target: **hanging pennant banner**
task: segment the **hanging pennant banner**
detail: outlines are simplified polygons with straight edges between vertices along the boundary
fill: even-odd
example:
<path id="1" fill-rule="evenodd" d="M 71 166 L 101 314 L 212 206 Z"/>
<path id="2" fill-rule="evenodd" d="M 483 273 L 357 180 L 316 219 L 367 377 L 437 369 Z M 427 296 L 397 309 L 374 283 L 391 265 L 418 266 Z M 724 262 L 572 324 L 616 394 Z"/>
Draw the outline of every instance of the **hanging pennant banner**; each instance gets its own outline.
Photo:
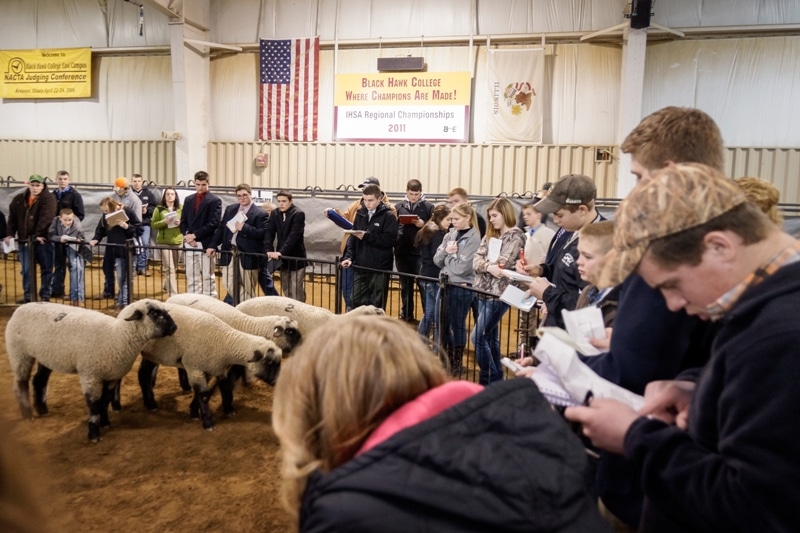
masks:
<path id="1" fill-rule="evenodd" d="M 469 137 L 469 107 L 471 95 L 471 82 L 469 72 L 442 72 L 438 73 L 419 72 L 415 73 L 336 74 L 334 122 L 336 140 L 351 142 L 437 142 L 458 143 L 467 142 Z"/>
<path id="2" fill-rule="evenodd" d="M 91 97 L 91 48 L 73 48 L 67 49 L 0 50 L 0 98 L 82 98 Z"/>

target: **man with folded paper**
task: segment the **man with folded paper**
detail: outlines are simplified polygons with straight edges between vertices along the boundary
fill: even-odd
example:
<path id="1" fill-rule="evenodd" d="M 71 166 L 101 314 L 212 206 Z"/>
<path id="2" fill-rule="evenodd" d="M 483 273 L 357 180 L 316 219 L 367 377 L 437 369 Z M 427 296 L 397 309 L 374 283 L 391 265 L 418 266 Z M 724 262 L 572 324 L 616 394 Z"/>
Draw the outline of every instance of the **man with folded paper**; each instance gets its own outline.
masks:
<path id="1" fill-rule="evenodd" d="M 588 407 L 567 408 L 564 416 L 583 425 L 583 432 L 596 446 L 625 456 L 638 469 L 646 499 L 640 531 L 794 531 L 800 500 L 800 457 L 798 425 L 790 422 L 800 400 L 800 390 L 792 377 L 800 375 L 800 359 L 795 355 L 800 338 L 795 311 L 800 308 L 800 243 L 769 221 L 759 208 L 747 202 L 741 190 L 717 170 L 700 164 L 680 164 L 658 171 L 648 182 L 640 184 L 621 205 L 616 218 L 615 248 L 607 258 L 603 278 L 615 285 L 634 271 L 663 295 L 670 310 L 679 310 L 719 324 L 710 360 L 701 374 L 675 381 L 657 381 L 646 386 L 644 406 L 637 410 L 611 399 L 597 399 Z"/>

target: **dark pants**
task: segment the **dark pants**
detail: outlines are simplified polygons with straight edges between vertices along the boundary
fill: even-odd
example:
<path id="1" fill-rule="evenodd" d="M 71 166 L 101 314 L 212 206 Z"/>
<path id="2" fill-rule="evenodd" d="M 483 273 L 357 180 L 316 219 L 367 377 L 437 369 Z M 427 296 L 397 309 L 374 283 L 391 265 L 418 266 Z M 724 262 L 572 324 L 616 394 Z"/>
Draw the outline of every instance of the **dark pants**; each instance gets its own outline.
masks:
<path id="1" fill-rule="evenodd" d="M 43 244 L 36 242 L 33 244 L 34 262 L 39 265 L 40 274 L 39 296 L 45 300 L 49 300 L 51 293 L 52 266 L 53 256 L 52 243 L 48 242 Z M 30 251 L 28 243 L 24 242 L 19 242 L 19 255 L 23 280 L 24 301 L 31 301 L 31 274 L 34 266 L 30 264 Z"/>
<path id="2" fill-rule="evenodd" d="M 53 247 L 53 263 L 54 269 L 51 284 L 51 295 L 54 297 L 63 297 L 65 293 L 65 279 L 67 270 L 70 266 L 66 251 L 66 245 L 54 242 Z"/>
<path id="3" fill-rule="evenodd" d="M 417 288 L 417 282 L 416 278 L 408 276 L 400 276 L 401 296 L 401 303 L 400 318 L 406 320 L 415 320 L 415 292 Z M 414 276 L 418 276 L 421 266 L 421 257 L 410 255 L 395 256 L 396 269 L 399 273 L 410 274 Z M 423 311 L 424 309 L 424 296 L 420 296 L 423 298 Z M 422 294 L 421 288 L 420 293 Z"/>
<path id="4" fill-rule="evenodd" d="M 354 272 L 352 299 L 354 308 L 364 305 L 373 305 L 385 310 L 388 295 L 389 279 L 389 275 L 384 273 L 368 271 L 358 271 Z"/>
<path id="5" fill-rule="evenodd" d="M 113 298 L 115 294 L 115 266 L 114 249 L 108 246 L 105 246 L 102 263 L 102 270 L 104 277 L 104 285 L 103 294 Z"/>

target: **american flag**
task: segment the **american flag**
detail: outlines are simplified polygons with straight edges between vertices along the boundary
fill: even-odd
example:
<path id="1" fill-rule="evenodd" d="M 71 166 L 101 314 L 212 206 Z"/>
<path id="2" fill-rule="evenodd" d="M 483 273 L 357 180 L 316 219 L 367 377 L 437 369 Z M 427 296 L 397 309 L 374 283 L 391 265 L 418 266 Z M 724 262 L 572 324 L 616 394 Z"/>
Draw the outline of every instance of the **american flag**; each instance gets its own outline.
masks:
<path id="1" fill-rule="evenodd" d="M 319 68 L 319 37 L 303 39 L 277 40 L 260 40 L 260 75 L 261 87 L 260 110 L 260 140 L 309 141 L 317 140 Z"/>

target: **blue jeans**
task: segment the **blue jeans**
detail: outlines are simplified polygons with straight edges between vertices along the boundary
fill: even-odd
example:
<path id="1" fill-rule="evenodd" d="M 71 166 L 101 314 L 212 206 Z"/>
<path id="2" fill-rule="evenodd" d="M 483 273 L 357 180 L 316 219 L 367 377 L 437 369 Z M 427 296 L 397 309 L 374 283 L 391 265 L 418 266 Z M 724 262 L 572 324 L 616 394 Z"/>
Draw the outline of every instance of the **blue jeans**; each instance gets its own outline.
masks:
<path id="1" fill-rule="evenodd" d="M 34 260 L 39 266 L 40 274 L 39 297 L 43 299 L 49 299 L 51 294 L 51 286 L 53 263 L 53 248 L 52 243 L 48 242 L 43 244 L 36 242 L 33 244 Z M 31 267 L 29 255 L 30 252 L 28 242 L 18 242 L 19 252 L 23 282 L 23 295 L 26 302 L 31 300 Z"/>
<path id="2" fill-rule="evenodd" d="M 71 301 L 78 301 L 83 302 L 85 298 L 84 260 L 80 255 L 77 250 L 70 246 L 64 246 L 70 267 L 70 292 L 69 297 Z"/>
<path id="3" fill-rule="evenodd" d="M 465 322 L 475 295 L 471 290 L 459 286 L 449 285 L 447 289 L 448 314 L 449 318 L 448 323 L 448 342 L 451 347 L 462 347 L 466 345 L 467 335 Z"/>
<path id="4" fill-rule="evenodd" d="M 352 293 L 354 277 L 354 269 L 352 266 L 349 268 L 345 268 L 341 269 L 341 287 L 342 293 L 345 303 L 345 310 L 348 312 L 353 309 L 353 304 Z"/>
<path id="5" fill-rule="evenodd" d="M 424 308 L 424 313 L 418 328 L 418 333 L 427 340 L 430 336 L 431 330 L 437 331 L 437 317 L 438 307 L 435 303 L 437 300 L 437 295 L 439 291 L 439 283 L 434 281 L 420 280 L 420 284 L 422 291 L 424 301 L 429 302 Z M 437 338 L 434 342 L 438 342 Z"/>
<path id="6" fill-rule="evenodd" d="M 142 234 L 140 238 L 143 245 L 139 253 L 136 258 L 136 267 L 137 271 L 144 271 L 147 267 L 147 261 L 149 248 L 151 231 L 151 226 L 147 225 L 142 225 Z"/>
<path id="7" fill-rule="evenodd" d="M 128 266 L 126 258 L 114 258 L 114 265 L 118 289 L 117 303 L 120 307 L 125 307 L 128 303 Z"/>
<path id="8" fill-rule="evenodd" d="M 486 385 L 495 381 L 499 381 L 503 379 L 499 338 L 499 325 L 503 316 L 509 308 L 508 304 L 498 300 L 482 297 L 477 299 L 479 312 L 477 321 L 472 331 L 471 339 L 475 350 L 476 361 L 479 367 L 479 384 Z"/>

